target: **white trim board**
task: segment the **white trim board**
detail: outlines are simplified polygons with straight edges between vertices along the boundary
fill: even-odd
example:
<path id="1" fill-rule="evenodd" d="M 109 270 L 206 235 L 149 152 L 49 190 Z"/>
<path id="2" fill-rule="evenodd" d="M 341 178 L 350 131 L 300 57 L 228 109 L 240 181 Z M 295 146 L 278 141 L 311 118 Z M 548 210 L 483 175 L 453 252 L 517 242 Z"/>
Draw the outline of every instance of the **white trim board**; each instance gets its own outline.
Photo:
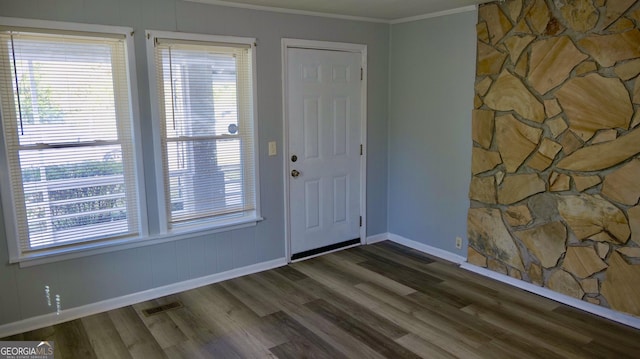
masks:
<path id="1" fill-rule="evenodd" d="M 33 317 L 11 323 L 0 325 L 0 338 L 17 334 L 49 326 L 119 308 L 193 289 L 242 276 L 264 271 L 287 265 L 287 260 L 283 258 L 273 260 L 259 263 L 223 272 L 147 290 L 97 302 L 78 307 L 62 310 L 58 316 L 55 312 Z"/>
<path id="2" fill-rule="evenodd" d="M 607 308 L 568 296 L 546 288 L 542 287 L 499 273 L 466 262 L 461 264 L 461 268 L 481 275 L 516 287 L 547 298 L 567 305 L 590 313 L 640 330 L 640 318 L 629 315 Z"/>
<path id="3" fill-rule="evenodd" d="M 466 258 L 451 252 L 444 250 L 419 242 L 409 239 L 389 232 L 388 239 L 397 243 L 417 250 L 434 256 L 456 264 L 461 264 L 465 262 Z"/>
<path id="4" fill-rule="evenodd" d="M 383 233 L 370 236 L 366 237 L 366 239 L 365 244 L 369 245 L 387 240 L 389 240 L 389 233 L 387 232 L 388 233 Z"/>
<path id="5" fill-rule="evenodd" d="M 448 10 L 440 11 L 402 18 L 394 19 L 386 19 L 337 14 L 331 13 L 313 11 L 290 9 L 286 8 L 258 5 L 219 0 L 185 0 L 183 1 L 214 5 L 246 9 L 298 15 L 311 16 L 346 20 L 357 21 L 390 24 L 396 24 L 409 22 L 432 18 L 476 10 L 479 7 L 476 5 L 470 5 Z M 492 0 L 484 0 L 481 2 L 487 2 Z"/>
<path id="6" fill-rule="evenodd" d="M 449 10 L 447 10 L 415 16 L 397 19 L 389 21 L 391 25 L 398 24 L 416 21 L 438 17 L 451 15 L 461 13 L 467 12 L 474 11 L 478 9 L 478 5 L 469 5 L 471 6 L 466 6 Z"/>
<path id="7" fill-rule="evenodd" d="M 447 251 L 399 236 L 391 233 L 387 233 L 388 239 L 392 241 L 434 256 L 459 264 L 461 268 L 481 275 L 485 277 L 499 281 L 527 291 L 572 307 L 640 330 L 640 318 L 597 305 L 562 294 L 547 288 L 542 287 L 499 273 L 466 262 L 466 258 Z M 383 240 L 384 233 L 367 238 L 367 244 L 372 244 Z"/>
<path id="8" fill-rule="evenodd" d="M 277 7 L 250 4 L 219 0 L 186 0 L 184 1 L 231 7 L 240 8 L 253 10 L 266 11 L 280 13 L 299 15 L 313 16 L 331 18 L 347 20 L 368 22 L 381 23 L 389 24 L 389 20 L 375 18 L 345 15 L 312 11 L 300 10 Z"/>

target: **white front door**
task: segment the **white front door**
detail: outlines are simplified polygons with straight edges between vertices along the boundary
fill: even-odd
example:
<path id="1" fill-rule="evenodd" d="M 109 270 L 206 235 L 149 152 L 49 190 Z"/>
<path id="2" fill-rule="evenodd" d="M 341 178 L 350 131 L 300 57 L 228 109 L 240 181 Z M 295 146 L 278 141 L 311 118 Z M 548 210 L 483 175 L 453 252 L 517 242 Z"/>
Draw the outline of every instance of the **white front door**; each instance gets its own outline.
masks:
<path id="1" fill-rule="evenodd" d="M 291 254 L 295 260 L 295 255 L 318 249 L 330 249 L 335 245 L 360 238 L 361 130 L 361 114 L 362 88 L 361 69 L 362 57 L 359 53 L 310 49 L 288 48 L 287 53 L 287 116 L 289 123 L 288 150 L 285 154 L 288 161 Z"/>

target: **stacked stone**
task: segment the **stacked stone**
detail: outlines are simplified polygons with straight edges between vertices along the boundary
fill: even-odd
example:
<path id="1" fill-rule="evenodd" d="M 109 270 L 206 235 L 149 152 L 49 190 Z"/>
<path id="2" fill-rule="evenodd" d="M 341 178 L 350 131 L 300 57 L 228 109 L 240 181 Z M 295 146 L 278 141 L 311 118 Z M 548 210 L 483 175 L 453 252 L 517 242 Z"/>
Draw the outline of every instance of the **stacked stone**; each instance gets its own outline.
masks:
<path id="1" fill-rule="evenodd" d="M 477 75 L 472 127 L 474 145 L 472 155 L 471 206 L 468 219 L 468 262 L 584 300 L 640 317 L 640 0 L 508 0 L 481 6 L 479 10 Z"/>

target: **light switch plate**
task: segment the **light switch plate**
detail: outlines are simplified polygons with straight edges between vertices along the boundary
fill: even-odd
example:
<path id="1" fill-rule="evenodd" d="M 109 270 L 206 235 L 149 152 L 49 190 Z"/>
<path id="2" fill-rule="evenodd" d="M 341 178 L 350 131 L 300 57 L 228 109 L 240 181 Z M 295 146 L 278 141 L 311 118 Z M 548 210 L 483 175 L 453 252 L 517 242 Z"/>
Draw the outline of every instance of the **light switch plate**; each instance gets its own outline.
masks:
<path id="1" fill-rule="evenodd" d="M 276 156 L 277 154 L 277 146 L 275 141 L 270 141 L 268 144 L 268 155 L 271 156 Z"/>

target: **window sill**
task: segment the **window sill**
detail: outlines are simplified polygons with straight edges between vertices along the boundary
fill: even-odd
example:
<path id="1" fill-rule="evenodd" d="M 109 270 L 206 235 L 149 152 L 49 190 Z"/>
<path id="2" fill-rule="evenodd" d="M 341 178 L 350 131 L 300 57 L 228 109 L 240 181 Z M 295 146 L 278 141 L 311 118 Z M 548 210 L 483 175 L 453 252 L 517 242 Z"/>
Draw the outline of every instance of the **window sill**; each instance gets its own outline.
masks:
<path id="1" fill-rule="evenodd" d="M 263 221 L 263 217 L 252 217 L 237 221 L 221 223 L 205 227 L 183 228 L 165 233 L 145 236 L 132 237 L 94 243 L 79 244 L 67 247 L 57 248 L 33 252 L 16 259 L 12 259 L 10 263 L 18 263 L 21 268 L 28 267 L 72 259 L 147 246 L 156 245 L 169 242 L 205 236 L 216 233 L 230 231 L 238 229 L 256 226 L 259 222 Z"/>

